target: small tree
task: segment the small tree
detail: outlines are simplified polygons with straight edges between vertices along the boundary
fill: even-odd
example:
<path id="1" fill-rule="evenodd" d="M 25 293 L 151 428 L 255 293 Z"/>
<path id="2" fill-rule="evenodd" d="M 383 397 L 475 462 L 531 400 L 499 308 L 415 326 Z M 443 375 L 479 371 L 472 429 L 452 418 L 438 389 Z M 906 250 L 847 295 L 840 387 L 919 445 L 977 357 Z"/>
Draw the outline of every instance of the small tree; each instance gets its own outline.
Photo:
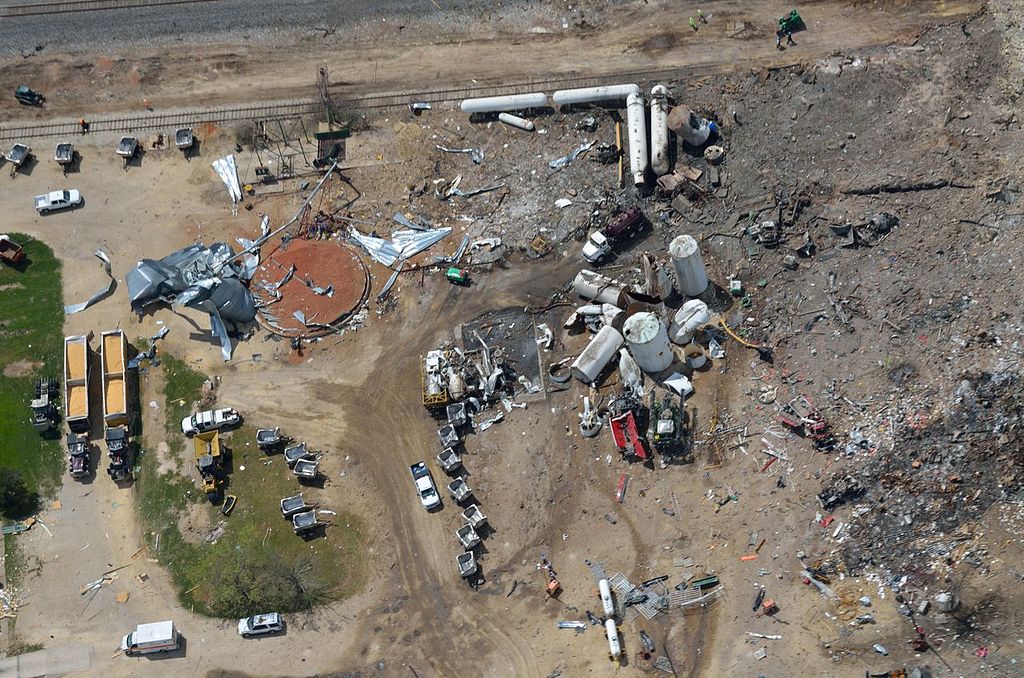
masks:
<path id="1" fill-rule="evenodd" d="M 0 514 L 9 519 L 22 519 L 36 512 L 39 505 L 39 498 L 38 493 L 27 486 L 20 472 L 14 469 L 4 467 L 0 467 Z"/>

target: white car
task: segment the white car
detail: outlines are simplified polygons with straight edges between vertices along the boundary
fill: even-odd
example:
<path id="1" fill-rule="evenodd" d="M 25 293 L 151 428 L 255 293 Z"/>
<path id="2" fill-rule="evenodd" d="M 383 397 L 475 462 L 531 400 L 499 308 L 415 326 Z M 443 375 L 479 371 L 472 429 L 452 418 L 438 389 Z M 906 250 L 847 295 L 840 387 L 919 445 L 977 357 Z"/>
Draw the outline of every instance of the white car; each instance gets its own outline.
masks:
<path id="1" fill-rule="evenodd" d="M 40 214 L 75 207 L 82 203 L 82 197 L 79 191 L 75 189 L 55 191 L 43 195 L 35 196 L 35 207 Z"/>
<path id="2" fill-rule="evenodd" d="M 197 434 L 220 429 L 227 426 L 232 426 L 241 422 L 241 416 L 236 410 L 228 408 L 204 411 L 185 417 L 181 422 L 182 432 L 187 436 L 191 437 Z"/>
<path id="3" fill-rule="evenodd" d="M 284 628 L 284 621 L 282 617 L 279 613 L 266 613 L 238 620 L 238 633 L 243 637 L 248 638 L 248 637 L 281 632 Z"/>
<path id="4" fill-rule="evenodd" d="M 431 510 L 441 505 L 441 500 L 438 494 L 430 473 L 425 463 L 421 461 L 415 464 L 411 465 L 410 469 L 413 476 L 416 489 L 422 504 L 426 510 Z"/>

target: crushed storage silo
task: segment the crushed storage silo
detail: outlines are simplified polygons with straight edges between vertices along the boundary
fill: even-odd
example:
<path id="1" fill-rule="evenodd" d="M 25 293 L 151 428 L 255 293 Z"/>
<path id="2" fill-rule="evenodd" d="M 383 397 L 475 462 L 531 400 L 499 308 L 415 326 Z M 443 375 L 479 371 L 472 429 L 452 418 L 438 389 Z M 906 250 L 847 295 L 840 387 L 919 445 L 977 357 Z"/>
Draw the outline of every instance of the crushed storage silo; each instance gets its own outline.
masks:
<path id="1" fill-rule="evenodd" d="M 691 235 L 680 235 L 671 242 L 669 250 L 676 276 L 676 286 L 680 294 L 689 297 L 697 297 L 707 289 L 708 280 L 699 246 L 696 240 Z"/>
<path id="2" fill-rule="evenodd" d="M 582 269 L 577 275 L 573 283 L 574 291 L 582 298 L 605 304 L 610 304 L 621 308 L 625 306 L 625 293 L 628 288 L 617 281 L 590 270 Z"/>
<path id="3" fill-rule="evenodd" d="M 710 321 L 711 317 L 710 311 L 706 303 L 698 299 L 691 299 L 684 303 L 675 315 L 669 329 L 669 335 L 671 342 L 678 344 L 688 344 L 692 339 L 695 332 Z"/>
<path id="4" fill-rule="evenodd" d="M 573 376 L 582 382 L 589 384 L 595 381 L 607 364 L 616 356 L 619 349 L 624 343 L 623 335 L 608 324 L 601 328 L 588 345 L 572 364 L 570 369 Z"/>
<path id="5" fill-rule="evenodd" d="M 623 335 L 630 352 L 642 370 L 649 373 L 656 373 L 665 370 L 672 364 L 674 356 L 668 336 L 667 329 L 656 314 L 648 312 L 640 312 L 629 317 L 623 327 Z"/>

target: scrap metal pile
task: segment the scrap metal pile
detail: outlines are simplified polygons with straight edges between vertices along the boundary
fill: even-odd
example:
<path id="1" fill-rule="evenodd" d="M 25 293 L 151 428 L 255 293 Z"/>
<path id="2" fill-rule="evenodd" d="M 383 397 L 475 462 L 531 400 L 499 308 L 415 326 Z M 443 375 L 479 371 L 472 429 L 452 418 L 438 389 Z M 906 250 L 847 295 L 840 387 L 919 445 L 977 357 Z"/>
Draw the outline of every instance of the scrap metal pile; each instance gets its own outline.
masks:
<path id="1" fill-rule="evenodd" d="M 210 246 L 195 244 L 172 253 L 159 260 L 143 259 L 125 277 L 132 309 L 140 315 L 152 304 L 161 303 L 199 309 L 209 313 L 212 333 L 221 341 L 223 359 L 231 359 L 232 347 L 227 322 L 238 329 L 255 321 L 256 309 L 247 285 L 260 261 L 258 251 L 249 251 L 253 243 L 241 238 L 237 241 L 247 250 L 239 257 L 232 247 L 225 243 L 216 243 Z"/>

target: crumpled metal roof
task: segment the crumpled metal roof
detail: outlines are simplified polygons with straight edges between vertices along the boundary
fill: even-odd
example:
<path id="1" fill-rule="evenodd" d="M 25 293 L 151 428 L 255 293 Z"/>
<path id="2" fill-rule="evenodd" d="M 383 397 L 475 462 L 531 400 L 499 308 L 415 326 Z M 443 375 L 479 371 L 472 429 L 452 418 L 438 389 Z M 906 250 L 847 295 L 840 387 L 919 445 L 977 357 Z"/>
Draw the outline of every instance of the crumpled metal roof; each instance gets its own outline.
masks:
<path id="1" fill-rule="evenodd" d="M 407 259 L 427 249 L 449 235 L 453 231 L 449 226 L 437 229 L 419 230 L 406 229 L 393 232 L 390 240 L 362 234 L 353 228 L 351 232 L 352 239 L 365 249 L 373 259 L 386 266 L 390 267 L 398 261 L 403 259 Z"/>

